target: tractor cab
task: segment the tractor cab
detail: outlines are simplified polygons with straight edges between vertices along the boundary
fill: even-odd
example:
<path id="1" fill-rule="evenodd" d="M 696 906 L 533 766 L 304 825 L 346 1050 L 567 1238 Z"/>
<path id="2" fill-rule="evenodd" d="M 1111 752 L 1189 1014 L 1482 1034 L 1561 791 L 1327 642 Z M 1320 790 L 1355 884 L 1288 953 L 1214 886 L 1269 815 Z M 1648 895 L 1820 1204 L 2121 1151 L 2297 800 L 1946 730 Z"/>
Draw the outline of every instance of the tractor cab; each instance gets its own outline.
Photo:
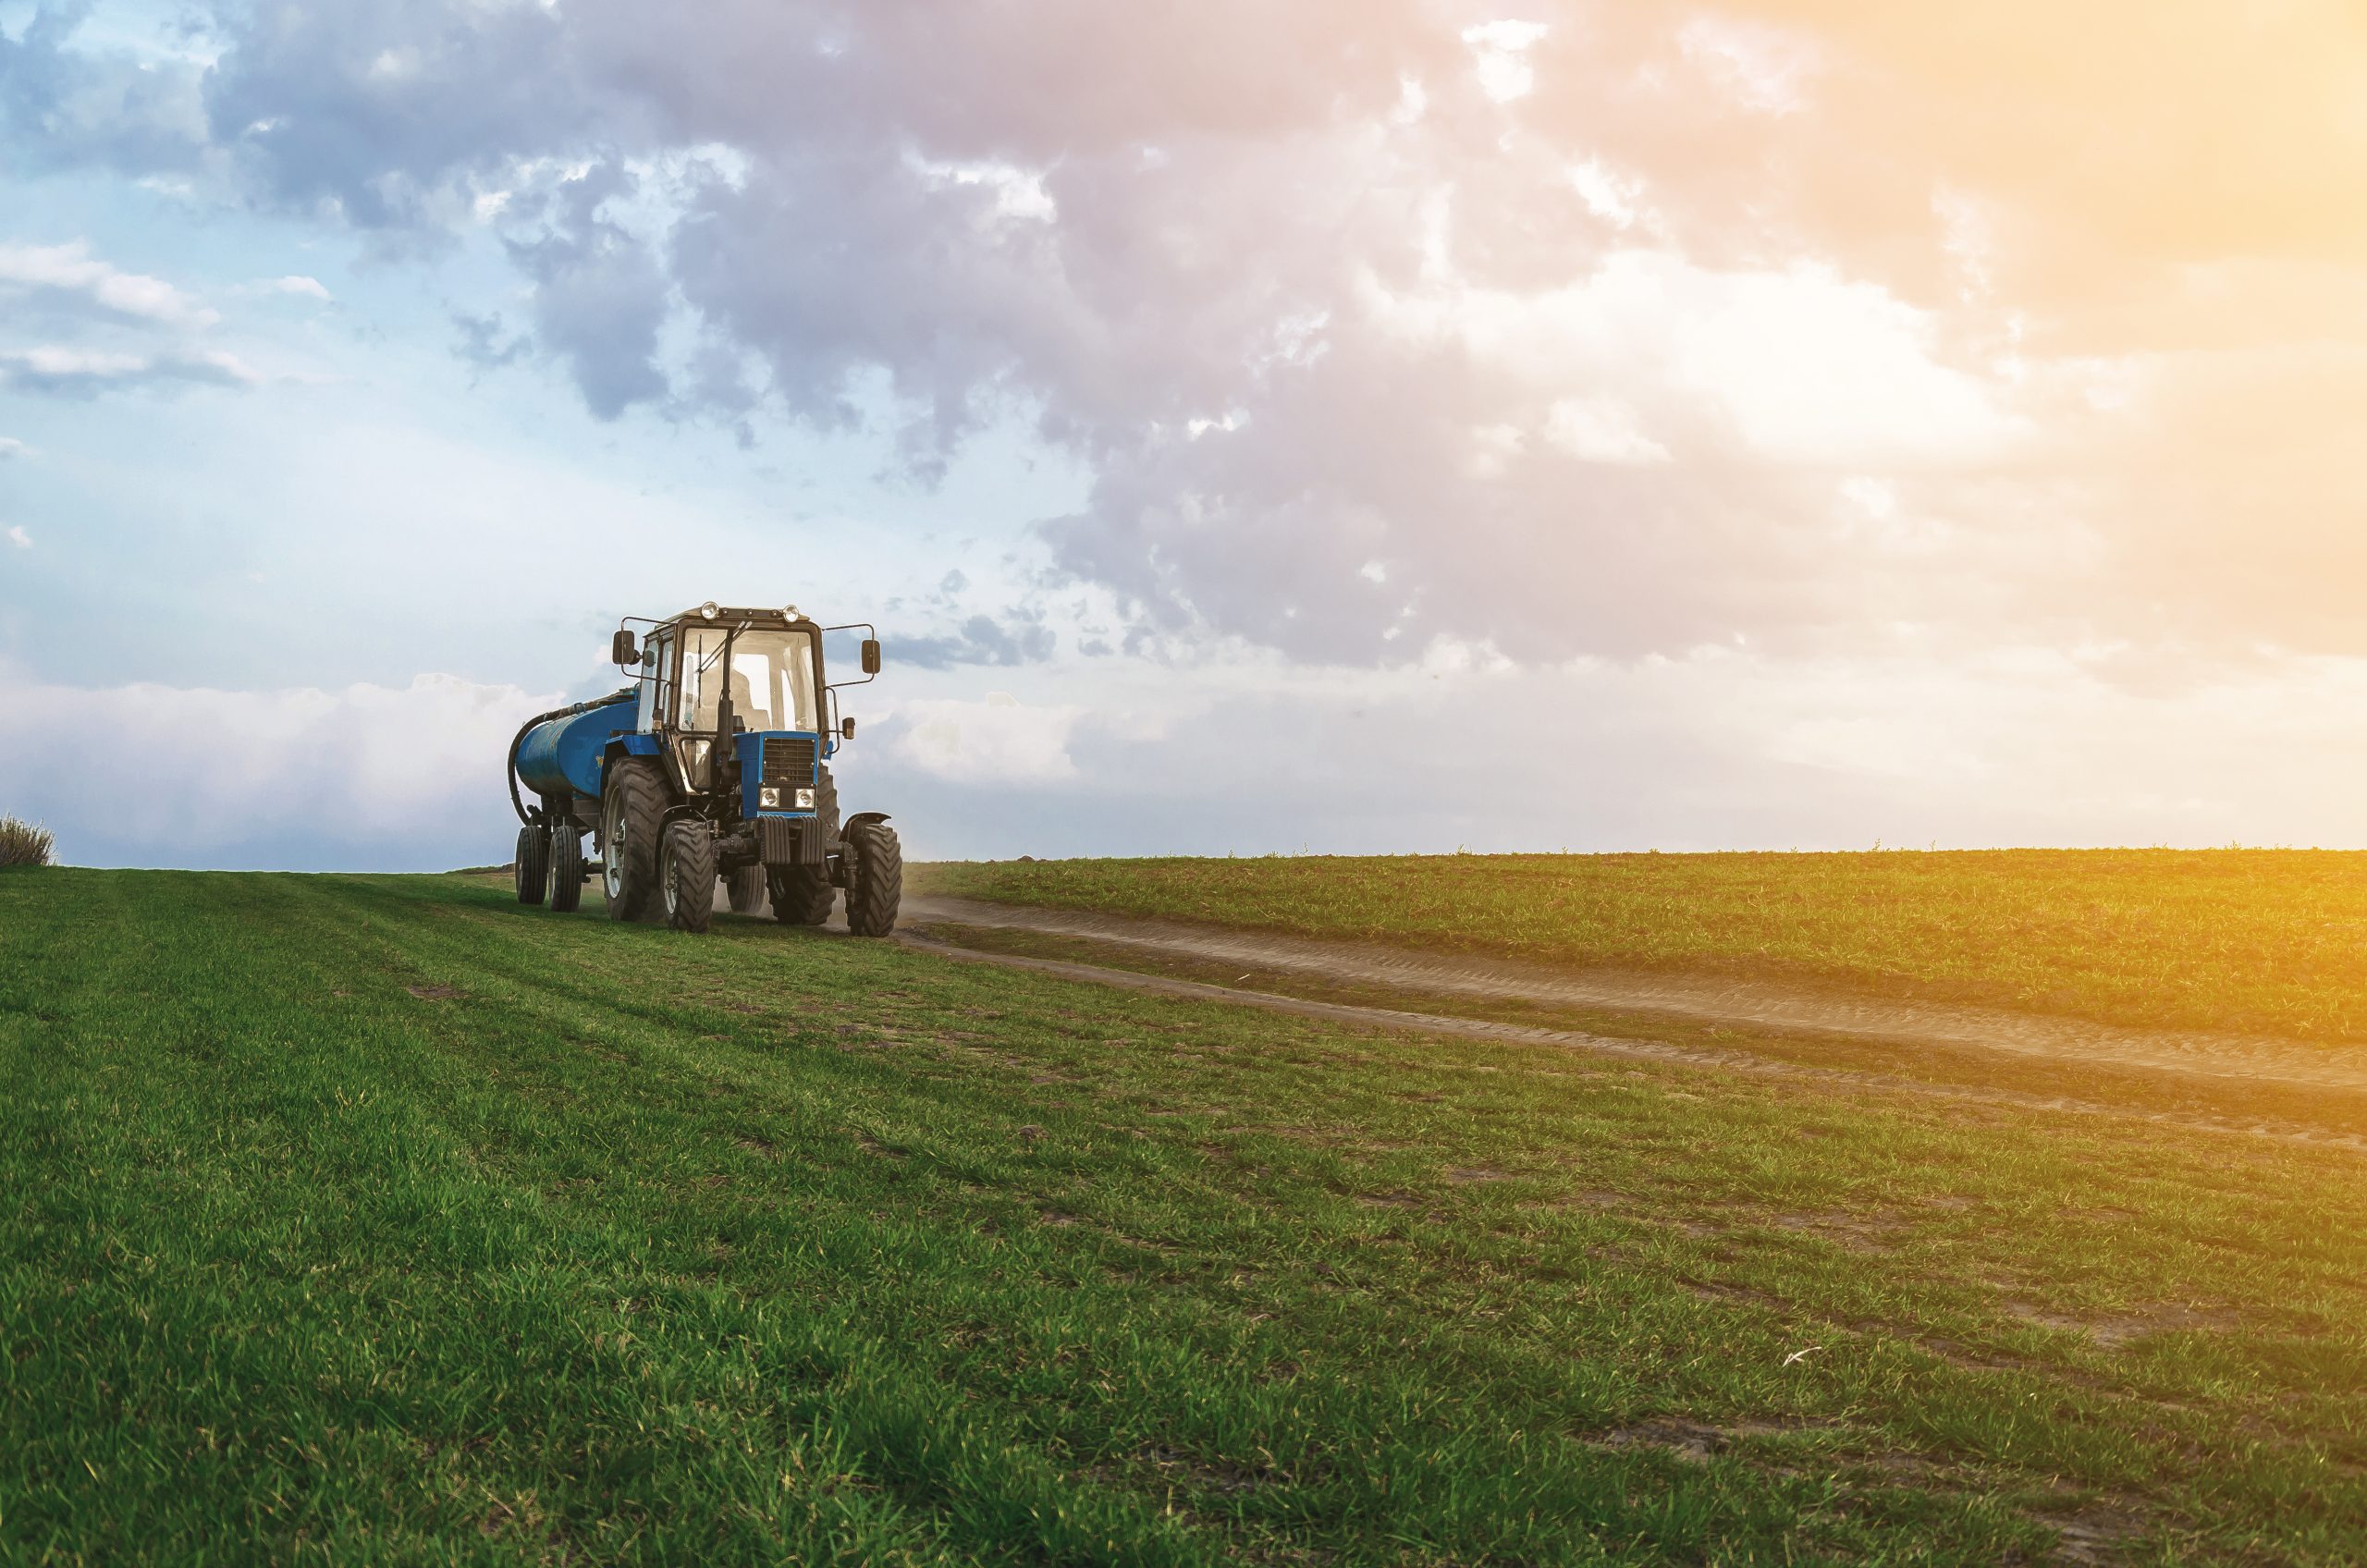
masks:
<path id="1" fill-rule="evenodd" d="M 710 605 L 653 626 L 639 648 L 634 732 L 654 739 L 679 788 L 687 794 L 706 795 L 754 779 L 755 797 L 743 803 L 749 815 L 813 812 L 813 779 L 762 782 L 767 753 L 802 755 L 806 774 L 836 750 L 836 737 L 825 734 L 822 707 L 829 693 L 823 676 L 821 628 L 788 610 L 725 610 Z M 619 630 L 614 650 L 620 664 L 635 663 L 632 632 Z"/>

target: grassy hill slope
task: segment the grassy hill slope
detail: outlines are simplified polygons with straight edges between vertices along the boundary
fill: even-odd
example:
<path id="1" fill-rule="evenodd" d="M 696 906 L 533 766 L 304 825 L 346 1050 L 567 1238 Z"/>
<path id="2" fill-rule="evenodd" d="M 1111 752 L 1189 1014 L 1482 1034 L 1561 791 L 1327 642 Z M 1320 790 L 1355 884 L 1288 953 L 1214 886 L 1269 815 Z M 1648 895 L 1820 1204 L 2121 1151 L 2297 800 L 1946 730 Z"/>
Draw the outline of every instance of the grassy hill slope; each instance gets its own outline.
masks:
<path id="1" fill-rule="evenodd" d="M 0 1560 L 14 1562 L 1379 1562 L 1816 1560 L 1989 1563 L 2062 1550 L 2162 1560 L 2357 1561 L 2367 1554 L 2367 1194 L 2357 1155 L 2154 1125 L 1339 1027 L 946 962 L 891 946 L 730 920 L 706 939 L 527 910 L 465 880 L 41 871 L 0 874 Z"/>

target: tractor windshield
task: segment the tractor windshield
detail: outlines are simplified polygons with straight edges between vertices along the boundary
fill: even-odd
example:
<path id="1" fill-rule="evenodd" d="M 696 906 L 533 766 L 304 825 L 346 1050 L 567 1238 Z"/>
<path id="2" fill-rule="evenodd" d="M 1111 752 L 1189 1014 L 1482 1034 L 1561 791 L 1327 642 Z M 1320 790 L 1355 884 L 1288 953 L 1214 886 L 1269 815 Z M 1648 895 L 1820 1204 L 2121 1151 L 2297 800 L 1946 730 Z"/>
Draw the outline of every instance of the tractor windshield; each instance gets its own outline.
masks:
<path id="1" fill-rule="evenodd" d="M 693 732 L 716 729 L 721 698 L 728 685 L 736 728 L 750 731 L 818 729 L 812 638 L 806 631 L 744 630 L 730 638 L 730 669 L 723 668 L 727 630 L 717 625 L 685 629 L 681 671 L 681 728 Z"/>

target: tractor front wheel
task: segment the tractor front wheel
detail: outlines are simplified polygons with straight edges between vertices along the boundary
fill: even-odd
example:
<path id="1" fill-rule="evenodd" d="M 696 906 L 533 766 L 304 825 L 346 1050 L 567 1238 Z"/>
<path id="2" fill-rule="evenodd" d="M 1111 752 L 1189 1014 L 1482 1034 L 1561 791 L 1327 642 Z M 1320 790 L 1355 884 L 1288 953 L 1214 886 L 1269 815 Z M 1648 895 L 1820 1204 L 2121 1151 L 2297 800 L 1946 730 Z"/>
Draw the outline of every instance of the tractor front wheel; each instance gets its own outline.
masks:
<path id="1" fill-rule="evenodd" d="M 667 795 L 666 783 L 656 763 L 650 758 L 622 757 L 607 769 L 602 784 L 602 815 L 599 844 L 607 904 L 611 919 L 636 920 L 649 908 L 656 891 L 659 840 Z"/>
<path id="2" fill-rule="evenodd" d="M 837 892 L 823 867 L 793 865 L 775 868 L 770 874 L 770 894 L 774 917 L 779 923 L 817 926 L 826 923 L 833 910 Z"/>
<path id="3" fill-rule="evenodd" d="M 517 900 L 521 905 L 539 905 L 544 901 L 549 839 L 541 828 L 529 824 L 521 827 L 518 837 L 514 866 Z"/>
<path id="4" fill-rule="evenodd" d="M 582 840 L 577 827 L 570 822 L 555 827 L 549 839 L 547 889 L 548 906 L 557 913 L 571 913 L 579 909 L 584 878 L 584 865 Z"/>
<path id="5" fill-rule="evenodd" d="M 707 932 L 712 916 L 717 876 L 716 847 L 713 836 L 705 822 L 685 819 L 667 826 L 661 841 L 659 873 L 668 923 L 672 929 L 696 934 Z"/>
<path id="6" fill-rule="evenodd" d="M 858 821 L 847 830 L 842 840 L 850 862 L 845 906 L 848 928 L 853 935 L 875 937 L 887 936 L 894 927 L 900 902 L 902 867 L 900 844 L 893 830 L 878 821 Z"/>

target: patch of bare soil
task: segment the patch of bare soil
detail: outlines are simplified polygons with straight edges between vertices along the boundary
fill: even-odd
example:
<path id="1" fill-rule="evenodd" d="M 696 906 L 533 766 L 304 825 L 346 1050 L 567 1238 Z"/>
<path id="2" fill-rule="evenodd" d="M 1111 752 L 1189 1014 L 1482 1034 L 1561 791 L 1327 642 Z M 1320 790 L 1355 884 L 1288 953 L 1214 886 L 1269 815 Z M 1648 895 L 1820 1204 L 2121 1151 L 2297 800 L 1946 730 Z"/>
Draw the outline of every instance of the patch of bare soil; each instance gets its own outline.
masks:
<path id="1" fill-rule="evenodd" d="M 2108 1314 L 2076 1314 L 2010 1297 L 2002 1304 L 2009 1315 L 2034 1325 L 2083 1335 L 2101 1347 L 2115 1348 L 2146 1337 L 2163 1333 L 2203 1331 L 2224 1332 L 2242 1326 L 2243 1319 L 2234 1313 L 2186 1304 L 2156 1304 L 2133 1312 Z"/>
<path id="2" fill-rule="evenodd" d="M 2143 1530 L 2142 1521 L 2130 1513 L 2105 1503 L 2094 1503 L 2069 1513 L 2032 1513 L 2032 1519 L 2058 1533 L 2052 1562 L 2077 1564 L 2119 1562 L 2123 1547 Z"/>
<path id="3" fill-rule="evenodd" d="M 1711 1424 L 1673 1417 L 1654 1417 L 1595 1435 L 1586 1439 L 1595 1446 L 1611 1449 L 1654 1449 L 1690 1462 L 1704 1463 L 1744 1439 L 1787 1435 L 1803 1429 L 1801 1424 L 1754 1420 Z"/>
<path id="4" fill-rule="evenodd" d="M 1814 1235 L 1854 1251 L 1890 1252 L 1902 1243 L 1910 1229 L 1895 1216 L 1835 1211 L 1780 1214 L 1774 1217 L 1774 1223 L 1780 1228 Z"/>

